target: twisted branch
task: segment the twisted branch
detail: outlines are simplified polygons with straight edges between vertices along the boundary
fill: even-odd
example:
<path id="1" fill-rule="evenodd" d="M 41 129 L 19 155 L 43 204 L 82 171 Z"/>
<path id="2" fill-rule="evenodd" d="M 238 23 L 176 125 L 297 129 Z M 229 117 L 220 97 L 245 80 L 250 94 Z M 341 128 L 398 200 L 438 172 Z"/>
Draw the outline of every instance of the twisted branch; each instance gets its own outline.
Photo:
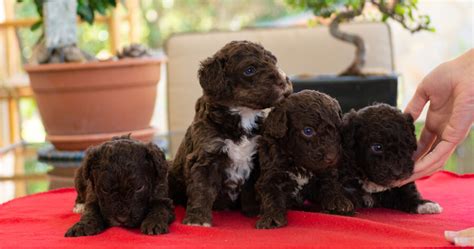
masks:
<path id="1" fill-rule="evenodd" d="M 366 50 L 365 44 L 362 38 L 355 34 L 351 34 L 343 32 L 339 29 L 339 24 L 342 22 L 348 21 L 361 14 L 363 10 L 365 5 L 365 1 L 361 1 L 361 5 L 358 9 L 354 9 L 339 13 L 331 22 L 329 28 L 331 35 L 337 39 L 354 44 L 356 48 L 355 57 L 351 65 L 345 70 L 340 75 L 362 75 L 362 68 L 365 64 L 365 60 Z"/>
<path id="2" fill-rule="evenodd" d="M 371 0 L 370 2 L 374 5 L 378 7 L 379 11 L 387 15 L 399 23 L 406 29 L 412 33 L 414 33 L 423 30 L 429 30 L 429 23 L 418 23 L 417 26 L 413 27 L 408 26 L 404 15 L 400 15 L 395 12 L 395 7 L 399 2 L 401 0 L 394 0 L 394 2 L 391 8 L 387 7 L 383 2 L 379 2 L 375 0 Z"/>

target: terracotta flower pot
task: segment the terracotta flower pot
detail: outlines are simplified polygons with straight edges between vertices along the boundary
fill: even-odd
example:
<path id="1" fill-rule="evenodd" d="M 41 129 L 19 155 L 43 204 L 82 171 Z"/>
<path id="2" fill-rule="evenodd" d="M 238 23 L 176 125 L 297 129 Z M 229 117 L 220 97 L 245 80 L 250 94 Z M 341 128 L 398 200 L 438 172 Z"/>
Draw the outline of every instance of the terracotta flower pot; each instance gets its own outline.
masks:
<path id="1" fill-rule="evenodd" d="M 31 86 L 37 101 L 39 110 L 47 135 L 46 139 L 52 143 L 58 150 L 82 150 L 91 145 L 100 143 L 107 140 L 116 135 L 132 133 L 132 137 L 146 141 L 151 139 L 155 131 L 150 127 L 150 123 L 154 108 L 156 96 L 156 89 L 160 76 L 161 59 L 124 59 L 126 60 L 100 62 L 55 64 L 24 66 L 30 77 Z"/>

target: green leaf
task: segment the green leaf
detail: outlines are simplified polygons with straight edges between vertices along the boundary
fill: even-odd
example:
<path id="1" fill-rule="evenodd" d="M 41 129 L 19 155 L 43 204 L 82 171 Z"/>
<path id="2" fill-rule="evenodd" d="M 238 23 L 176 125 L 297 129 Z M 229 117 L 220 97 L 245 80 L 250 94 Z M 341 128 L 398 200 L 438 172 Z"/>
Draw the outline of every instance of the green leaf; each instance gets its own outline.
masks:
<path id="1" fill-rule="evenodd" d="M 412 9 L 408 9 L 408 15 L 411 21 L 412 20 L 413 22 L 414 19 Z"/>
<path id="2" fill-rule="evenodd" d="M 396 4 L 395 7 L 395 13 L 401 16 L 403 16 L 405 13 L 405 8 L 400 4 Z"/>
<path id="3" fill-rule="evenodd" d="M 106 6 L 102 1 L 98 0 L 98 2 L 97 0 L 95 6 L 93 6 L 93 9 L 95 9 L 102 15 L 106 15 Z"/>
<path id="4" fill-rule="evenodd" d="M 43 11 L 42 13 L 43 7 L 43 1 L 41 0 L 34 0 L 34 4 L 35 2 L 37 12 L 40 17 L 43 17 Z"/>
<path id="5" fill-rule="evenodd" d="M 93 9 L 88 5 L 78 5 L 77 10 L 77 12 L 81 18 L 82 19 L 86 21 L 87 23 L 92 24 L 93 24 L 95 16 L 94 15 Z"/>
<path id="6" fill-rule="evenodd" d="M 429 32 L 436 32 L 436 29 L 433 27 L 431 27 L 427 29 Z"/>
<path id="7" fill-rule="evenodd" d="M 42 26 L 43 22 L 44 21 L 40 20 L 38 21 L 31 26 L 30 29 L 31 31 L 35 31 L 36 30 Z"/>
<path id="8" fill-rule="evenodd" d="M 389 15 L 388 15 L 384 13 L 383 12 L 382 21 L 382 22 L 386 22 L 389 17 Z"/>

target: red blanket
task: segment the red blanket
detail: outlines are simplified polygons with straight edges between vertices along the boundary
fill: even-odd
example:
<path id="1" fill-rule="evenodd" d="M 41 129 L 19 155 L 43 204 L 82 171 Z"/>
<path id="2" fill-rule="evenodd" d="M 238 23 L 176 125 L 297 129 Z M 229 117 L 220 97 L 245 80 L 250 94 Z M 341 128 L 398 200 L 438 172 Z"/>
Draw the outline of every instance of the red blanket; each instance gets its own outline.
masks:
<path id="1" fill-rule="evenodd" d="M 186 226 L 180 223 L 183 217 L 184 208 L 177 208 L 177 220 L 171 225 L 169 234 L 154 236 L 142 235 L 137 229 L 131 230 L 114 227 L 96 236 L 75 238 L 64 238 L 64 234 L 69 227 L 79 220 L 79 215 L 71 213 L 75 195 L 74 189 L 61 189 L 17 199 L 0 206 L 0 248 L 19 248 L 23 247 L 48 248 L 115 248 L 119 247 L 148 248 L 168 247 L 173 248 L 290 248 L 335 247 L 405 246 L 415 247 L 450 246 L 443 236 L 444 230 L 460 230 L 474 225 L 474 175 L 457 175 L 447 172 L 441 172 L 416 183 L 424 197 L 438 202 L 445 209 L 441 215 L 414 215 L 386 209 L 369 209 L 359 210 L 355 217 L 346 217 L 315 213 L 310 213 L 293 211 L 289 212 L 289 223 L 287 227 L 273 230 L 257 230 L 253 228 L 256 218 L 247 218 L 236 212 L 214 212 L 214 227 L 208 228 Z"/>

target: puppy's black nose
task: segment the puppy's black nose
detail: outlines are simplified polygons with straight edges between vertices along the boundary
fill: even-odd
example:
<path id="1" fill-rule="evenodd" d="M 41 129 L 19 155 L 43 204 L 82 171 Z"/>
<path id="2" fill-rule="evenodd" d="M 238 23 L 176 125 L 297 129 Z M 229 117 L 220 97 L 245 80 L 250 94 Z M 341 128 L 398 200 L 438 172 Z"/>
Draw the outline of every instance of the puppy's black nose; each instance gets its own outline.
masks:
<path id="1" fill-rule="evenodd" d="M 115 218 L 117 219 L 116 220 L 120 223 L 125 223 L 125 222 L 127 219 L 127 217 L 123 216 L 119 216 Z"/>

